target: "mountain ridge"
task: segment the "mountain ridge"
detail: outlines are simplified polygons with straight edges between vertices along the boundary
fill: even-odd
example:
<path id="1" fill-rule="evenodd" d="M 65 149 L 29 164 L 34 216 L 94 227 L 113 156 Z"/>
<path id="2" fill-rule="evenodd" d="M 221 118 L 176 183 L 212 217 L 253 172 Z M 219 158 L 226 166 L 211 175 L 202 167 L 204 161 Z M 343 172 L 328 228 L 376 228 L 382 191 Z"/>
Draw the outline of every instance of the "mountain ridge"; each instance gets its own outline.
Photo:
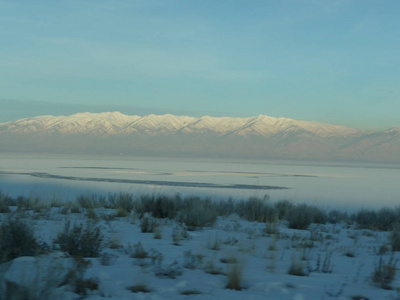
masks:
<path id="1" fill-rule="evenodd" d="M 104 113 L 79 113 L 68 116 L 57 116 L 47 115 L 17 120 L 4 123 L 0 123 L 0 131 L 10 131 L 14 133 L 32 133 L 40 131 L 43 133 L 55 132 L 67 134 L 82 133 L 95 133 L 95 128 L 102 128 L 105 134 L 104 130 L 109 129 L 109 134 L 114 134 L 118 133 L 123 134 L 138 132 L 144 132 L 148 134 L 153 134 L 171 132 L 182 132 L 186 133 L 207 132 L 212 132 L 222 136 L 232 134 L 244 135 L 249 134 L 253 135 L 270 136 L 286 130 L 295 129 L 307 131 L 319 136 L 327 136 L 361 134 L 365 133 L 364 131 L 343 126 L 312 121 L 302 121 L 286 118 L 278 118 L 262 115 L 251 117 L 214 117 L 206 115 L 198 118 L 186 116 L 176 116 L 171 114 L 157 115 L 152 114 L 144 116 L 132 115 L 133 116 L 125 115 L 119 112 L 108 112 Z"/>
<path id="2" fill-rule="evenodd" d="M 138 116 L 139 115 L 125 115 L 119 112 L 107 112 L 103 113 L 80 113 L 68 116 L 54 116 L 48 115 L 21 119 L 0 124 L 0 152 L 29 152 L 83 154 L 104 154 L 160 156 L 269 159 L 319 160 L 342 161 L 391 162 L 400 163 L 400 127 L 375 132 L 356 129 L 343 126 L 312 121 L 306 121 L 260 115 L 252 117 L 219 117 L 205 116 L 201 117 L 177 116 L 171 114 Z"/>

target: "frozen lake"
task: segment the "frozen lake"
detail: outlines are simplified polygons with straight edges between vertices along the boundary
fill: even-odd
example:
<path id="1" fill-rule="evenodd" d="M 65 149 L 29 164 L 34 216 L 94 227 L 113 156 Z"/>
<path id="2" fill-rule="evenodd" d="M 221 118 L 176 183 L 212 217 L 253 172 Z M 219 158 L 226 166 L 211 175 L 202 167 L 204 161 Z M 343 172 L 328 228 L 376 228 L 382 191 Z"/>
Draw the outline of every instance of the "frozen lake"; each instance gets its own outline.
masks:
<path id="1" fill-rule="evenodd" d="M 376 165 L 363 166 L 359 165 L 311 165 L 307 163 L 280 162 L 274 161 L 234 161 L 164 158 L 114 157 L 99 157 L 28 155 L 0 154 L 0 191 L 13 196 L 24 195 L 39 196 L 46 199 L 70 200 L 81 194 L 106 194 L 110 192 L 126 192 L 136 194 L 166 194 L 197 195 L 214 199 L 225 199 L 229 197 L 241 199 L 253 196 L 262 197 L 267 193 L 272 201 L 285 199 L 295 202 L 304 202 L 324 208 L 354 209 L 365 208 L 379 208 L 385 206 L 394 207 L 400 204 L 400 166 Z"/>

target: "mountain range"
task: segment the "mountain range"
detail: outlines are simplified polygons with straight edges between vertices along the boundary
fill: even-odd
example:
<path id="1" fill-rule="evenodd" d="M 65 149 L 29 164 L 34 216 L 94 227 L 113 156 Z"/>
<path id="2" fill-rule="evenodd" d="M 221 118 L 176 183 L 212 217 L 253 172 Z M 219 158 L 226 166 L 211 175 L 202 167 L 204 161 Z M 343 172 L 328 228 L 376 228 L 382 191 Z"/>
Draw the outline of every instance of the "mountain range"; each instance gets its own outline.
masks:
<path id="1" fill-rule="evenodd" d="M 109 154 L 202 157 L 265 159 L 277 158 L 282 159 L 311 160 L 389 162 L 400 162 L 400 127 L 378 132 L 369 132 L 342 126 L 310 121 L 300 121 L 287 118 L 278 118 L 261 115 L 254 117 L 242 118 L 205 116 L 198 118 L 185 116 L 165 115 L 129 116 L 116 111 L 105 113 L 80 113 L 69 116 L 40 116 L 0 124 L 0 152 L 30 152 L 84 154 Z"/>

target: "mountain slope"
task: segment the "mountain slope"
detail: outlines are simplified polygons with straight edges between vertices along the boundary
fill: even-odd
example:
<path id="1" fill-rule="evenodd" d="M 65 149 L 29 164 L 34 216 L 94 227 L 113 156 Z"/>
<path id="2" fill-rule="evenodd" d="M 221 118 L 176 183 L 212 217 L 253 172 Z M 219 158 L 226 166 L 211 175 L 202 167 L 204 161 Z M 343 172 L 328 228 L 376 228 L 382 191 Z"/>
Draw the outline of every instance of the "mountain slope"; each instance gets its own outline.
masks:
<path id="1" fill-rule="evenodd" d="M 168 114 L 164 115 L 150 115 L 142 117 L 136 116 L 128 116 L 115 111 L 111 113 L 80 113 L 70 116 L 43 116 L 18 120 L 17 121 L 0 124 L 0 131 L 4 132 L 21 133 L 51 133 L 74 134 L 80 133 L 89 134 L 105 134 L 109 135 L 120 134 L 139 133 L 152 135 L 178 133 L 205 133 L 214 134 L 219 136 L 230 135 L 239 135 L 243 136 L 250 135 L 268 137 L 286 132 L 296 131 L 310 133 L 314 135 L 322 137 L 346 136 L 360 135 L 364 133 L 360 130 L 347 128 L 343 126 L 306 121 L 300 121 L 284 118 L 277 118 L 261 115 L 257 117 L 242 118 L 218 117 L 205 116 L 200 118 L 196 118 L 184 116 L 176 116 Z"/>
<path id="2" fill-rule="evenodd" d="M 265 159 L 269 158 L 315 160 L 345 160 L 379 162 L 400 162 L 400 127 L 380 132 L 367 132 L 342 126 L 309 121 L 301 121 L 285 118 L 278 118 L 261 115 L 255 117 L 241 118 L 204 116 L 199 118 L 169 115 L 128 116 L 118 112 L 108 113 L 81 113 L 69 116 L 43 116 L 18 120 L 0 124 L 0 152 L 34 152 L 88 154 L 107 154 L 206 157 Z"/>

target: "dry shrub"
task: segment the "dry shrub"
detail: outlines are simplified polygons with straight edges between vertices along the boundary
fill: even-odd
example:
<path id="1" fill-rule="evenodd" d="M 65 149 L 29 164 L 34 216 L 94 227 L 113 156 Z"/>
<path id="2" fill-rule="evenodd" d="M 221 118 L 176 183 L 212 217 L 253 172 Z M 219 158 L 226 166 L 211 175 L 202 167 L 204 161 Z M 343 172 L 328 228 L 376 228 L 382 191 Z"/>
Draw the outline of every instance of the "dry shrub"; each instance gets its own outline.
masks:
<path id="1" fill-rule="evenodd" d="M 92 226 L 88 226 L 84 229 L 82 225 L 73 224 L 75 225 L 71 228 L 70 222 L 66 222 L 63 232 L 59 233 L 57 237 L 54 241 L 55 244 L 59 244 L 61 250 L 67 252 L 71 255 L 75 256 L 90 257 L 98 257 L 102 248 L 103 236 L 100 231 L 98 227 L 93 228 Z"/>
<path id="2" fill-rule="evenodd" d="M 35 256 L 41 252 L 41 248 L 37 242 L 34 236 L 33 231 L 27 224 L 18 219 L 8 219 L 1 225 L 0 230 L 0 263 L 9 261 L 15 258 L 22 256 Z"/>
<path id="3" fill-rule="evenodd" d="M 400 224 L 398 223 L 395 225 L 394 225 L 393 229 L 390 235 L 390 243 L 392 247 L 392 251 L 400 251 Z"/>
<path id="4" fill-rule="evenodd" d="M 306 276 L 308 275 L 305 270 L 304 266 L 300 260 L 295 257 L 293 257 L 290 265 L 288 270 L 288 274 L 296 276 Z"/>
<path id="5" fill-rule="evenodd" d="M 243 271 L 244 265 L 242 261 L 241 261 L 237 263 L 228 264 L 227 267 L 227 276 L 228 282 L 226 286 L 227 289 L 231 289 L 240 291 L 240 290 L 244 289 L 242 279 L 243 281 Z"/>
<path id="6" fill-rule="evenodd" d="M 147 285 L 143 283 L 140 283 L 135 285 L 127 287 L 127 289 L 134 293 L 150 293 L 152 291 Z"/>
<path id="7" fill-rule="evenodd" d="M 382 256 L 379 257 L 379 259 L 378 263 L 373 272 L 371 278 L 373 285 L 377 286 L 383 289 L 389 290 L 392 289 L 392 283 L 395 278 L 396 272 L 396 270 L 397 260 L 395 260 L 393 255 L 392 255 L 386 264 L 383 260 Z"/>

